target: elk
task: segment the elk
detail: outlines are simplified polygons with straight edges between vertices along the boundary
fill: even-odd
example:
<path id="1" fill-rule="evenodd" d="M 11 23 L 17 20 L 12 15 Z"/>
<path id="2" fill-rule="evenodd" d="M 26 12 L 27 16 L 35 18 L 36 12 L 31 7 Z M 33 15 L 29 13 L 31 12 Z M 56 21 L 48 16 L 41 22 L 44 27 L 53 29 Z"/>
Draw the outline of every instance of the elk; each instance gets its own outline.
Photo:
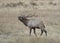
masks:
<path id="1" fill-rule="evenodd" d="M 20 20 L 25 26 L 29 27 L 30 31 L 29 34 L 30 32 L 30 36 L 33 28 L 33 30 L 35 35 L 37 36 L 36 33 L 36 29 L 41 29 L 41 34 L 40 35 L 44 34 L 43 33 L 44 31 L 47 37 L 47 32 L 45 28 L 45 26 L 42 20 L 34 19 L 28 19 L 28 17 L 33 17 L 31 16 L 26 16 L 22 15 L 24 16 L 20 15 L 22 16 L 18 16 L 18 20 Z"/>

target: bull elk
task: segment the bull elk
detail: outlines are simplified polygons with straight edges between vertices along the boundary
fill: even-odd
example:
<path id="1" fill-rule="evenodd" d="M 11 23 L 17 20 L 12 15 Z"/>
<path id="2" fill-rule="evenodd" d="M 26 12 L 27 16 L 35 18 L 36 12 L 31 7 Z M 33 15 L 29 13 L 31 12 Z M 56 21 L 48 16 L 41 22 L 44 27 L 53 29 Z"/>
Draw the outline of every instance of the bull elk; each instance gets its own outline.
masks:
<path id="1" fill-rule="evenodd" d="M 42 20 L 34 19 L 28 19 L 28 17 L 31 17 L 35 15 L 28 16 L 30 15 L 27 16 L 23 15 L 20 16 L 18 16 L 18 20 L 19 20 L 26 26 L 30 28 L 30 32 L 29 32 L 31 36 L 32 29 L 33 29 L 35 36 L 36 34 L 36 29 L 41 29 L 41 35 L 42 35 L 44 31 L 47 37 L 47 32 L 45 28 L 45 26 Z"/>

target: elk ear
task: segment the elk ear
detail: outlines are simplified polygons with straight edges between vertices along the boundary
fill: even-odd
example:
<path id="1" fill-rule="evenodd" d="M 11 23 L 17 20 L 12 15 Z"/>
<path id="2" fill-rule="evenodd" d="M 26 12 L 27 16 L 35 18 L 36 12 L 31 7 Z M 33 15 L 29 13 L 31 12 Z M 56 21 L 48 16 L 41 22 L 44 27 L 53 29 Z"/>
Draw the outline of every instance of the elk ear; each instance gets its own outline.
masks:
<path id="1" fill-rule="evenodd" d="M 18 16 L 19 21 L 22 17 Z"/>
<path id="2" fill-rule="evenodd" d="M 18 17 L 18 20 L 20 20 L 20 17 Z"/>

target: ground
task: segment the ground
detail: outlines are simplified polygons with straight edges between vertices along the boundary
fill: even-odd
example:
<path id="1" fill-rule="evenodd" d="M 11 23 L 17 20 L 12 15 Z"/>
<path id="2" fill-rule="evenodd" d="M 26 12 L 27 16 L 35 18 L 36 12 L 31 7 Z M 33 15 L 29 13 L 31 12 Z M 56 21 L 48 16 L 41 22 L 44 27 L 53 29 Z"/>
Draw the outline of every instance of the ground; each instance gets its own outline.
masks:
<path id="1" fill-rule="evenodd" d="M 0 43 L 60 43 L 60 1 L 58 0 L 0 0 Z M 38 15 L 39 18 L 41 18 L 39 19 L 43 21 L 46 27 L 46 29 L 48 33 L 47 37 L 44 33 L 41 37 L 40 35 L 41 31 L 38 29 L 36 29 L 37 36 L 34 35 L 32 31 L 32 35 L 30 37 L 29 34 L 29 28 L 24 25 L 23 23 L 18 20 L 18 16 L 23 15 L 21 14 L 28 15 Z"/>

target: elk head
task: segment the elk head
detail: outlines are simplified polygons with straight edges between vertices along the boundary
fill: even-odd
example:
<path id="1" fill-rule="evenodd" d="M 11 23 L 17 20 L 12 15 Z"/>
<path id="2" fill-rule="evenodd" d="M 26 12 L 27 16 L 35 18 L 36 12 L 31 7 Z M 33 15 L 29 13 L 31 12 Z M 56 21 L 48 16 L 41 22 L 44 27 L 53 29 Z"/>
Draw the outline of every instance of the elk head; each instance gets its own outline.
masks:
<path id="1" fill-rule="evenodd" d="M 28 20 L 27 18 L 32 17 L 38 17 L 35 15 L 22 15 L 17 18 L 21 21 Z"/>

